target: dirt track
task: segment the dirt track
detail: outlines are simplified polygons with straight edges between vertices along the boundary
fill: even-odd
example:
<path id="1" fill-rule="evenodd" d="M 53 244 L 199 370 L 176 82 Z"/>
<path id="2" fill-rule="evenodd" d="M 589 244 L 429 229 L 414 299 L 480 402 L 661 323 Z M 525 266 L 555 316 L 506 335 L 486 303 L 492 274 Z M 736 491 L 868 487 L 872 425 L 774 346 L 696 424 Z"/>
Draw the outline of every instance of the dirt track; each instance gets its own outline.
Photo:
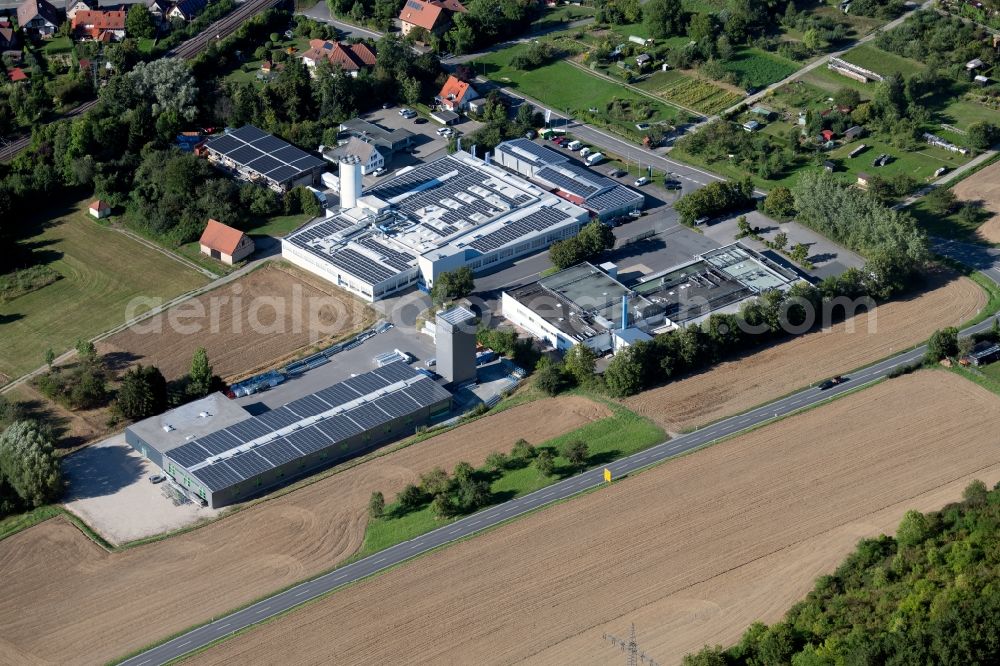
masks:
<path id="1" fill-rule="evenodd" d="M 995 434 L 1000 426 L 1000 398 L 945 371 L 928 371 L 889 382 L 659 467 L 586 496 L 550 508 L 337 593 L 191 659 L 196 664 L 293 663 L 535 663 L 610 664 L 625 658 L 601 638 L 605 631 L 622 635 L 634 620 L 643 650 L 665 665 L 706 643 L 730 643 L 755 619 L 773 621 L 809 589 L 816 574 L 833 569 L 861 537 L 891 531 L 907 508 L 931 509 L 958 498 L 969 479 L 1000 480 L 1000 453 Z"/>
<path id="2" fill-rule="evenodd" d="M 276 363 L 309 346 L 349 334 L 373 323 L 374 312 L 359 300 L 292 267 L 281 267 L 271 264 L 210 292 L 170 309 L 167 313 L 109 338 L 98 345 L 98 352 L 112 355 L 112 360 L 121 365 L 133 362 L 158 366 L 168 380 L 178 379 L 189 371 L 192 356 L 197 347 L 205 347 L 215 373 L 226 379 L 243 376 Z"/>
<path id="3" fill-rule="evenodd" d="M 990 211 L 993 215 L 976 230 L 980 239 L 990 243 L 1000 243 L 1000 161 L 979 171 L 955 185 L 953 191 L 960 201 L 981 201 L 985 210 Z"/>
<path id="4" fill-rule="evenodd" d="M 186 627 L 329 568 L 357 550 L 364 536 L 367 503 L 371 492 L 379 489 L 389 498 L 421 473 L 439 465 L 449 468 L 462 459 L 478 466 L 493 449 L 509 450 L 520 436 L 536 444 L 612 413 L 604 406 L 578 396 L 535 401 L 485 418 L 394 453 L 361 464 L 279 498 L 256 505 L 210 527 L 118 553 L 106 553 L 65 520 L 53 519 L 0 542 L 0 566 L 4 588 L 0 600 L 0 664 L 21 664 L 36 659 L 59 664 L 105 662 Z"/>
<path id="5" fill-rule="evenodd" d="M 628 407 L 654 421 L 669 431 L 678 432 L 740 412 L 785 395 L 789 392 L 834 375 L 844 373 L 880 359 L 925 340 L 937 328 L 958 324 L 971 318 L 986 304 L 986 293 L 968 278 L 946 278 L 938 276 L 932 289 L 917 297 L 890 302 L 877 308 L 871 320 L 866 313 L 824 331 L 818 331 L 792 339 L 735 361 L 722 363 L 702 373 L 644 392 L 625 401 Z M 869 321 L 874 323 L 874 332 L 869 334 Z"/>

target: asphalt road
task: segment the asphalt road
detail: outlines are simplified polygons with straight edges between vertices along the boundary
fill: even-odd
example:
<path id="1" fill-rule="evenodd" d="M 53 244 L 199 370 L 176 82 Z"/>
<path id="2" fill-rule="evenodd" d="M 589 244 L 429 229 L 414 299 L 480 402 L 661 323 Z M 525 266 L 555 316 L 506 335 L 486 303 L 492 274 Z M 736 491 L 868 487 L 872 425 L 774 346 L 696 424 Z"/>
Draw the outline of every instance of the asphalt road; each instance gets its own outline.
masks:
<path id="1" fill-rule="evenodd" d="M 603 485 L 603 467 L 597 467 L 532 493 L 489 508 L 305 582 L 181 635 L 121 663 L 136 666 L 163 664 L 339 588 L 360 580 L 454 541 L 462 539 L 521 515 Z M 800 410 L 814 406 L 839 395 L 883 378 L 894 369 L 909 365 L 921 359 L 927 349 L 924 345 L 851 373 L 843 383 L 824 391 L 811 387 L 744 413 L 733 416 L 606 465 L 616 479 L 626 475 Z M 998 260 L 996 253 L 960 243 L 941 243 L 936 246 L 939 251 L 957 259 L 963 257 L 980 264 Z M 980 268 L 993 279 L 1000 282 L 1000 263 L 991 263 Z M 988 320 L 964 330 L 966 335 L 988 329 L 993 321 Z"/>

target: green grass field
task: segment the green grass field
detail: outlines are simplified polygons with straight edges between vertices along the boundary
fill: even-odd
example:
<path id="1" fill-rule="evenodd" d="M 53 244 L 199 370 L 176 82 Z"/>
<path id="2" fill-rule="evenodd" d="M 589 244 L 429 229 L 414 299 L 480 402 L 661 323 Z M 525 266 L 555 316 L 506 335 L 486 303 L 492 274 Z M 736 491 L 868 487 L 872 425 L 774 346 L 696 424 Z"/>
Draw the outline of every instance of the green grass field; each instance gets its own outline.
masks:
<path id="1" fill-rule="evenodd" d="M 58 281 L 0 306 L 0 372 L 13 378 L 42 365 L 45 350 L 50 347 L 58 354 L 68 349 L 80 338 L 89 338 L 125 321 L 125 307 L 131 299 L 138 296 L 170 298 L 207 283 L 204 276 L 157 251 L 139 244 L 122 234 L 97 224 L 86 214 L 87 200 L 70 208 L 40 213 L 38 219 L 25 222 L 38 225 L 38 233 L 22 242 L 32 246 L 43 262 L 62 276 Z"/>
<path id="2" fill-rule="evenodd" d="M 869 43 L 854 48 L 842 56 L 843 60 L 875 72 L 884 76 L 894 73 L 898 73 L 905 76 L 909 76 L 924 69 L 924 65 L 918 61 L 896 55 L 885 51 Z"/>
<path id="3" fill-rule="evenodd" d="M 65 36 L 58 36 L 44 41 L 44 44 L 41 50 L 43 54 L 49 56 L 63 54 L 70 54 L 73 50 L 73 43 L 69 37 Z"/>
<path id="4" fill-rule="evenodd" d="M 602 108 L 616 98 L 652 104 L 655 116 L 646 122 L 671 121 L 678 116 L 678 108 L 658 103 L 614 83 L 589 74 L 563 61 L 557 61 L 530 71 L 520 70 L 510 67 L 510 60 L 528 45 L 517 45 L 510 48 L 488 54 L 471 64 L 477 73 L 515 89 L 561 111 L 577 112 L 593 107 Z"/>
<path id="5" fill-rule="evenodd" d="M 740 49 L 735 57 L 726 63 L 726 70 L 735 73 L 747 86 L 762 87 L 780 80 L 790 75 L 799 69 L 800 65 L 784 58 L 755 48 L 746 47 Z"/>
<path id="6" fill-rule="evenodd" d="M 664 440 L 665 436 L 662 430 L 647 420 L 618 405 L 610 404 L 615 413 L 609 417 L 583 426 L 571 432 L 538 445 L 538 448 L 551 448 L 555 454 L 564 442 L 580 438 L 588 444 L 590 455 L 588 466 L 602 464 L 646 448 Z M 369 521 L 362 549 L 351 559 L 359 559 L 432 530 L 451 521 L 436 518 L 428 505 L 395 518 L 392 514 L 393 506 L 388 505 L 385 517 Z M 532 466 L 504 470 L 492 481 L 491 490 L 496 501 L 503 501 L 527 494 L 551 484 L 574 473 L 563 458 L 557 455 L 554 475 L 550 477 L 543 476 Z"/>
<path id="7" fill-rule="evenodd" d="M 578 20 L 595 16 L 596 10 L 592 7 L 567 5 L 563 5 L 558 7 L 548 9 L 541 14 L 536 20 L 532 22 L 532 29 L 535 31 L 551 29 Z"/>

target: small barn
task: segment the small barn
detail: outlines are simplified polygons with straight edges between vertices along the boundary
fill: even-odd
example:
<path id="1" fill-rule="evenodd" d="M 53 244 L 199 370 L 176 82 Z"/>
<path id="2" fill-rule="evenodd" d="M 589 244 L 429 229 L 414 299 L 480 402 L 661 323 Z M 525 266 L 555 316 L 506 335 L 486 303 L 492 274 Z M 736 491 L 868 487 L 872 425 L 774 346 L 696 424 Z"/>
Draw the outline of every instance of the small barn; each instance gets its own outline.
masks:
<path id="1" fill-rule="evenodd" d="M 207 226 L 200 239 L 200 248 L 201 252 L 228 265 L 232 265 L 252 254 L 255 248 L 254 241 L 243 232 L 213 219 L 209 219 Z"/>
<path id="2" fill-rule="evenodd" d="M 111 205 L 107 202 L 99 199 L 92 202 L 89 206 L 89 214 L 96 219 L 103 219 L 111 215 L 112 209 Z"/>

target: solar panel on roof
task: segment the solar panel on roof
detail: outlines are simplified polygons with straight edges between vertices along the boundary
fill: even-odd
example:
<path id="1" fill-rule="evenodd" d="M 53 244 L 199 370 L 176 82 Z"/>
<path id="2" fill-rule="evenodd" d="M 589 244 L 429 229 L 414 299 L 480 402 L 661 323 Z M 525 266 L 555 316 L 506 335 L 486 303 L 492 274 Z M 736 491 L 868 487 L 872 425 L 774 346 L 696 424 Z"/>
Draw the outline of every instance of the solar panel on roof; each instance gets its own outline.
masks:
<path id="1" fill-rule="evenodd" d="M 251 451 L 242 452 L 226 459 L 225 462 L 244 479 L 249 479 L 254 477 L 273 468 L 269 462 L 251 450 Z"/>
<path id="2" fill-rule="evenodd" d="M 419 374 L 408 365 L 402 361 L 395 361 L 373 371 L 376 374 L 382 377 L 391 384 L 409 379 Z"/>
<path id="3" fill-rule="evenodd" d="M 428 378 L 414 383 L 402 390 L 424 408 L 441 401 L 449 398 L 450 394 Z"/>
<path id="4" fill-rule="evenodd" d="M 316 428 L 333 441 L 338 442 L 343 441 L 364 431 L 364 429 L 356 423 L 346 414 L 336 415 L 317 424 Z"/>
<path id="5" fill-rule="evenodd" d="M 227 431 L 237 439 L 243 442 L 249 442 L 272 431 L 270 428 L 256 418 L 250 418 L 232 425 L 225 429 Z"/>
<path id="6" fill-rule="evenodd" d="M 286 438 L 290 443 L 305 454 L 314 453 L 328 447 L 333 443 L 330 438 L 326 436 L 315 427 L 311 427 L 289 434 Z"/>
<path id="7" fill-rule="evenodd" d="M 212 455 L 216 455 L 245 443 L 224 430 L 222 430 L 200 437 L 196 441 L 201 447 L 209 451 Z"/>
<path id="8" fill-rule="evenodd" d="M 363 395 L 367 395 L 387 386 L 390 383 L 385 379 L 377 375 L 370 373 L 365 373 L 345 380 L 343 384 L 357 391 Z"/>
<path id="9" fill-rule="evenodd" d="M 419 406 L 410 398 L 401 392 L 394 392 L 378 398 L 376 401 L 377 406 L 394 418 L 399 418 L 413 413 Z"/>
<path id="10" fill-rule="evenodd" d="M 228 135 L 224 135 L 211 139 L 207 142 L 206 147 L 221 153 L 227 153 L 232 150 L 244 145 L 240 140 Z"/>
<path id="11" fill-rule="evenodd" d="M 337 384 L 317 392 L 316 395 L 332 406 L 338 406 L 350 401 L 358 398 L 360 394 L 351 388 L 341 384 Z"/>
<path id="12" fill-rule="evenodd" d="M 273 153 L 287 147 L 291 147 L 288 143 L 273 136 L 265 136 L 252 142 L 254 147 L 266 153 Z"/>
<path id="13" fill-rule="evenodd" d="M 229 487 L 243 480 L 241 476 L 228 466 L 224 461 L 221 461 L 192 472 L 192 475 L 200 481 L 213 492 Z"/>
<path id="14" fill-rule="evenodd" d="M 267 176 L 273 180 L 279 182 L 284 182 L 294 177 L 301 172 L 293 167 L 282 165 L 267 173 Z"/>
<path id="15" fill-rule="evenodd" d="M 195 442 L 189 442 L 181 446 L 173 449 L 166 452 L 165 455 L 182 466 L 188 468 L 202 462 L 210 456 L 210 452 L 200 446 Z"/>
<path id="16" fill-rule="evenodd" d="M 303 418 L 317 415 L 331 409 L 331 405 L 315 395 L 307 395 L 288 404 L 286 408 Z"/>
<path id="17" fill-rule="evenodd" d="M 272 432 L 281 429 L 301 419 L 285 407 L 281 407 L 261 414 L 257 418 L 271 428 Z"/>
<path id="18" fill-rule="evenodd" d="M 373 403 L 366 403 L 352 409 L 347 414 L 350 418 L 361 426 L 366 430 L 370 430 L 379 427 L 390 420 L 389 415 L 379 408 Z"/>
<path id="19" fill-rule="evenodd" d="M 282 162 L 266 154 L 261 154 L 260 156 L 246 164 L 247 167 L 261 173 L 267 173 L 284 165 Z"/>
<path id="20" fill-rule="evenodd" d="M 269 135 L 267 133 L 251 125 L 246 125 L 230 132 L 229 135 L 249 143 Z"/>
<path id="21" fill-rule="evenodd" d="M 272 465 L 276 467 L 301 457 L 302 452 L 293 446 L 284 438 L 280 438 L 266 444 L 255 447 L 254 450 L 257 454 L 269 461 Z"/>
<path id="22" fill-rule="evenodd" d="M 236 162 L 245 165 L 262 156 L 262 154 L 251 146 L 243 145 L 228 152 L 226 156 Z"/>

